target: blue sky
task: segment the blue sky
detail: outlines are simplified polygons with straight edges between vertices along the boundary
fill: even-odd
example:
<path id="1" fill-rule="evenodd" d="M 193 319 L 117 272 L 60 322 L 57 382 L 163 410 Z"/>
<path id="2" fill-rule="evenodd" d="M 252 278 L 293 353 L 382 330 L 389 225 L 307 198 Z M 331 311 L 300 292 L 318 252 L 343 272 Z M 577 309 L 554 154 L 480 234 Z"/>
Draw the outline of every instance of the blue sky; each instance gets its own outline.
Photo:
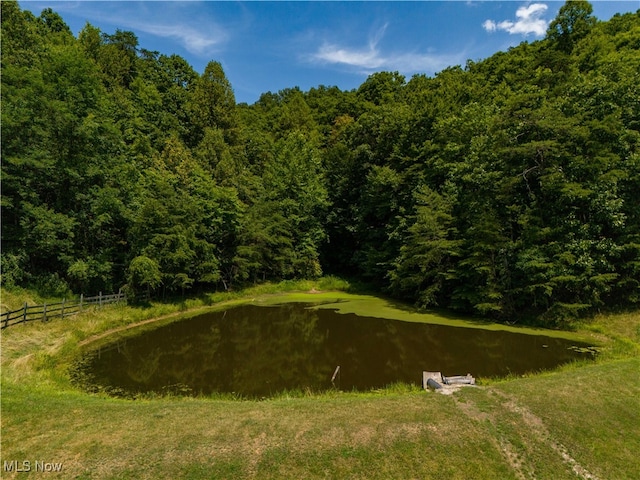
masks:
<path id="1" fill-rule="evenodd" d="M 356 88 L 372 73 L 378 71 L 398 71 L 408 78 L 417 73 L 432 75 L 449 66 L 466 64 L 467 59 L 480 60 L 525 41 L 533 41 L 544 37 L 546 28 L 564 2 L 556 1 L 470 1 L 354 2 L 332 1 L 317 2 L 217 1 L 84 1 L 19 1 L 20 6 L 38 15 L 47 6 L 58 12 L 76 35 L 88 21 L 106 33 L 114 33 L 116 29 L 133 31 L 138 37 L 140 47 L 165 54 L 177 54 L 183 57 L 201 74 L 209 60 L 220 61 L 234 89 L 237 102 L 254 103 L 262 93 L 297 86 L 304 90 L 320 85 L 337 86 L 345 90 Z M 640 6 L 639 0 L 627 1 L 593 1 L 594 16 L 605 21 L 616 13 L 635 12 Z"/>

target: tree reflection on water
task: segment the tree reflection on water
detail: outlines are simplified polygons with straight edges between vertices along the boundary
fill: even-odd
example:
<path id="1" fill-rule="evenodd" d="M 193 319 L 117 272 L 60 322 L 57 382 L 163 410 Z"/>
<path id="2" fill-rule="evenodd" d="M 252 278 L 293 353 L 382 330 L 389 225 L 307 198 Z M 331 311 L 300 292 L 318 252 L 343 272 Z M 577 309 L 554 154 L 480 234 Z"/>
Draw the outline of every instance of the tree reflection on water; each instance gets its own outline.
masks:
<path id="1" fill-rule="evenodd" d="M 92 353 L 84 362 L 85 376 L 93 384 L 109 391 L 130 394 L 145 392 L 196 394 L 234 393 L 247 397 L 263 397 L 287 390 L 301 389 L 324 390 L 332 388 L 331 379 L 336 367 L 340 366 L 340 388 L 344 390 L 367 390 L 398 382 L 420 383 L 422 370 L 441 371 L 446 375 L 471 373 L 477 377 L 499 376 L 548 369 L 578 358 L 589 358 L 593 353 L 583 345 L 563 339 L 506 332 L 406 322 L 338 313 L 329 309 L 312 309 L 308 304 L 290 303 L 271 307 L 248 305 L 196 317 L 165 326 Z"/>

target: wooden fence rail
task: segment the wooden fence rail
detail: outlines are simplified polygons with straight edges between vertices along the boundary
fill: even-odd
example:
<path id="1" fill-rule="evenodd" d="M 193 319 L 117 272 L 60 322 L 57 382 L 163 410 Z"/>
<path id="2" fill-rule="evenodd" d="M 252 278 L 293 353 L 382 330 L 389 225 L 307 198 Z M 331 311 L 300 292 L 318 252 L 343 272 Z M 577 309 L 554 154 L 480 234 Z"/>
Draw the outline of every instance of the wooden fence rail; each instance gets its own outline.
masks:
<path id="1" fill-rule="evenodd" d="M 98 296 L 85 297 L 82 295 L 76 300 L 69 300 L 63 299 L 62 302 L 38 305 L 28 305 L 26 302 L 23 307 L 17 310 L 6 312 L 0 314 L 0 328 L 4 329 L 10 326 L 31 321 L 39 320 L 46 321 L 52 318 L 69 316 L 77 314 L 85 308 L 91 306 L 96 306 L 100 307 L 107 304 L 126 301 L 126 297 L 124 293 L 104 295 L 100 292 Z"/>

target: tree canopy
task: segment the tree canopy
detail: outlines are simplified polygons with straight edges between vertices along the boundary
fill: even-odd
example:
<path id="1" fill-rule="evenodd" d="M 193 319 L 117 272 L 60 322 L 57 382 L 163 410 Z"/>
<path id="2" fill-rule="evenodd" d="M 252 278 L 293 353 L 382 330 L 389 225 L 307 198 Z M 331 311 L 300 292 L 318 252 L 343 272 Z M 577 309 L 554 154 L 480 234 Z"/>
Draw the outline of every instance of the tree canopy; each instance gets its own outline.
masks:
<path id="1" fill-rule="evenodd" d="M 486 59 L 443 70 L 435 76 L 416 75 L 409 79 L 396 72 L 377 72 L 352 91 L 322 85 L 305 92 L 296 87 L 263 95 L 254 105 L 238 104 L 220 61 L 212 60 L 200 75 L 181 57 L 142 50 L 134 31 L 103 32 L 88 23 L 76 39 L 59 15 L 47 8 L 38 18 L 11 1 L 2 3 L 2 278 L 4 285 L 27 285 L 88 292 L 126 287 L 131 293 L 168 294 L 202 289 L 231 288 L 250 282 L 309 277 L 330 273 L 359 278 L 383 292 L 425 307 L 440 306 L 511 322 L 522 320 L 555 327 L 578 315 L 601 309 L 638 305 L 640 297 L 640 11 L 598 22 L 588 2 L 566 2 L 542 40 L 524 43 Z"/>

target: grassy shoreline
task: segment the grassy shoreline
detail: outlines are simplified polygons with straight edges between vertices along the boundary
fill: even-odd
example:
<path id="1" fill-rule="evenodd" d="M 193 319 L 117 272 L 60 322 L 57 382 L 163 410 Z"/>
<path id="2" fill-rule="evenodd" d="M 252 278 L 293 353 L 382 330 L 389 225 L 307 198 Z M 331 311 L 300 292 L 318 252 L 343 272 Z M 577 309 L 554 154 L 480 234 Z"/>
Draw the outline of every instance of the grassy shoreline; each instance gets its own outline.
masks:
<path id="1" fill-rule="evenodd" d="M 579 327 L 577 334 L 602 344 L 602 353 L 596 363 L 568 365 L 557 370 L 520 378 L 497 379 L 482 388 L 464 389 L 451 396 L 432 394 L 405 385 L 364 393 L 326 393 L 294 392 L 263 401 L 236 401 L 225 398 L 151 398 L 132 401 L 85 394 L 71 386 L 66 367 L 83 346 L 129 330 L 129 326 L 161 317 L 168 322 L 202 309 L 221 308 L 247 301 L 276 303 L 283 300 L 346 298 L 350 293 L 303 293 L 342 287 L 334 282 L 266 286 L 225 296 L 210 296 L 171 305 L 155 304 L 142 308 L 116 306 L 85 313 L 80 317 L 15 326 L 2 332 L 2 420 L 2 478 L 91 478 L 102 479 L 189 478 L 513 478 L 640 478 L 640 469 L 634 456 L 640 447 L 640 312 L 598 317 Z M 62 472 L 35 472 L 35 462 L 62 463 Z M 20 466 L 24 460 L 30 462 L 30 472 L 7 471 L 7 466 Z M 400 310 L 399 316 L 416 314 Z"/>

